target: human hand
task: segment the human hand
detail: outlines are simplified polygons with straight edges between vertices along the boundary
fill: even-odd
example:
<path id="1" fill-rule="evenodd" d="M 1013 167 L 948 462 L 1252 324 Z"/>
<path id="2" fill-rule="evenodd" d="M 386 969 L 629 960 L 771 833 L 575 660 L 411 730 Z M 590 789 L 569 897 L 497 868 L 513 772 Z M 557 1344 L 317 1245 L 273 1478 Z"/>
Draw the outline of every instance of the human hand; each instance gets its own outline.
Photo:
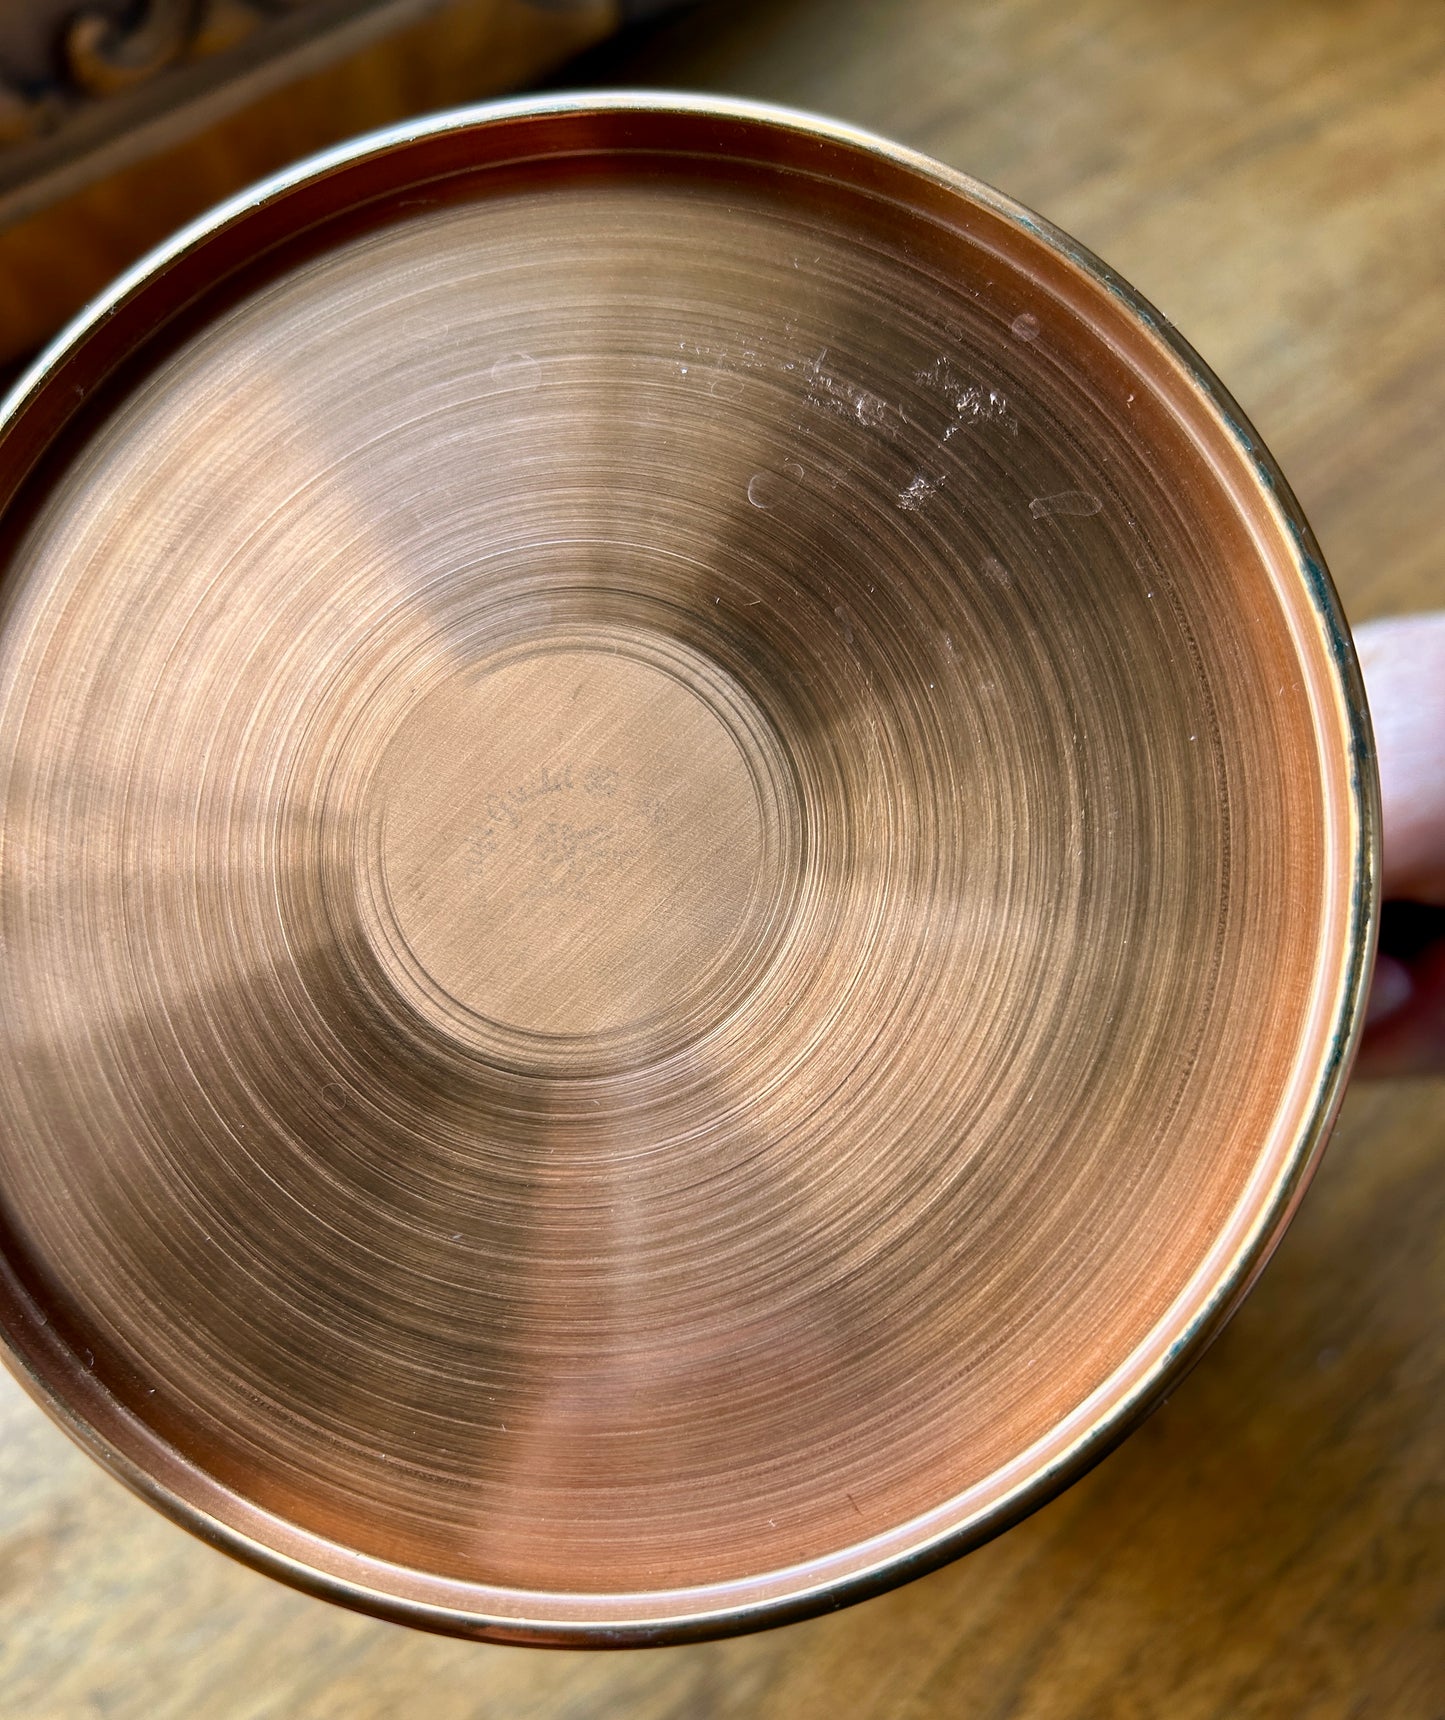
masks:
<path id="1" fill-rule="evenodd" d="M 1357 1073 L 1373 1076 L 1445 1071 L 1445 895 L 1445 611 L 1366 623 L 1354 634 L 1373 719 L 1382 795 L 1382 899 L 1385 904 L 1381 940 Z"/>

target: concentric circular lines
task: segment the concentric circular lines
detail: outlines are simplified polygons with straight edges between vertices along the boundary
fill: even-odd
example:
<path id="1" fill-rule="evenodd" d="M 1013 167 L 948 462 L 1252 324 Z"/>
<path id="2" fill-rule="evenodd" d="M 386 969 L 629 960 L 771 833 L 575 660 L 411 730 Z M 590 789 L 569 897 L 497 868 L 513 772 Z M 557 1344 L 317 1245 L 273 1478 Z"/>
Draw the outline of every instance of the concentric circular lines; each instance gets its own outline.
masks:
<path id="1" fill-rule="evenodd" d="M 178 1521 L 290 1582 L 402 1621 L 509 1641 L 667 1641 L 775 1622 L 871 1593 L 982 1541 L 1057 1490 L 1127 1432 L 1215 1333 L 1280 1235 L 1324 1140 L 1356 1036 L 1372 941 L 1377 816 L 1363 696 L 1335 598 L 1283 480 L 1200 361 L 1100 263 L 1001 196 L 893 146 L 805 116 L 683 97 L 583 97 L 510 103 L 404 127 L 318 159 L 216 212 L 117 284 L 16 389 L 0 429 L 0 911 L 6 1004 L 0 1039 L 0 1328 L 13 1365 L 75 1436 Z"/>

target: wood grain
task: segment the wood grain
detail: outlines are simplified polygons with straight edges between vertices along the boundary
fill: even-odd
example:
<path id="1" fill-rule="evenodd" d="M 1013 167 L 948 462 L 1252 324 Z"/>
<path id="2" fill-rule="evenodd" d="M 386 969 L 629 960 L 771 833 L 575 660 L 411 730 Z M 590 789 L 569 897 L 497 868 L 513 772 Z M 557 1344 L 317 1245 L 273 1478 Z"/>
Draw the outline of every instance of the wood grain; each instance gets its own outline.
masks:
<path id="1" fill-rule="evenodd" d="M 0 1708 L 9 1716 L 553 1716 L 858 1717 L 862 1720 L 1258 1716 L 1434 1718 L 1445 1711 L 1445 1338 L 1445 1106 L 1438 1081 L 1357 1089 L 1302 1214 L 1245 1310 L 1170 1404 L 1101 1469 L 1022 1527 L 950 1569 L 848 1613 L 743 1641 L 605 1657 L 484 1648 L 432 1639 L 344 1614 L 231 1565 L 129 1498 L 0 1380 Z M 999 185 L 1077 233 L 1166 310 L 1250 411 L 1301 496 L 1354 618 L 1445 601 L 1439 474 L 1445 436 L 1445 102 L 1445 14 L 1415 5 L 1277 3 L 885 4 L 769 1 L 704 12 L 588 69 L 600 81 L 703 86 L 817 107 L 904 138 Z"/>

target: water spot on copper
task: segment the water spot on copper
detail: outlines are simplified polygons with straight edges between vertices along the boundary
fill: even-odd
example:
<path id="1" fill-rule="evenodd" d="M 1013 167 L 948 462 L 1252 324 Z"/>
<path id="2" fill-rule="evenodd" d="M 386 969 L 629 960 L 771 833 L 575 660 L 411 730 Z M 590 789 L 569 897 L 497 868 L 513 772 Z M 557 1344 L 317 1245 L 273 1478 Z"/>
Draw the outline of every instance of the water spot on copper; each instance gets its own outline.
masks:
<path id="1" fill-rule="evenodd" d="M 1018 432 L 1018 421 L 1003 393 L 995 387 L 967 376 L 946 356 L 939 356 L 933 363 L 917 371 L 915 380 L 945 402 L 952 420 L 942 433 L 946 442 L 962 427 L 995 425 L 1014 437 Z"/>
<path id="2" fill-rule="evenodd" d="M 1059 515 L 1085 517 L 1100 513 L 1102 506 L 1100 498 L 1089 492 L 1078 490 L 1068 490 L 1035 498 L 1030 501 L 1029 512 L 1036 519 Z"/>
<path id="3" fill-rule="evenodd" d="M 797 489 L 805 477 L 804 469 L 797 461 L 788 460 L 778 470 L 761 470 L 753 474 L 747 485 L 747 498 L 753 507 L 766 511 L 782 505 Z"/>
<path id="4" fill-rule="evenodd" d="M 520 390 L 531 390 L 539 385 L 541 378 L 541 366 L 529 353 L 517 351 L 503 355 L 494 362 L 491 372 L 493 381 L 506 388 Z"/>
<path id="5" fill-rule="evenodd" d="M 807 385 L 809 404 L 852 420 L 866 427 L 898 431 L 904 422 L 902 413 L 877 393 L 849 377 L 830 362 L 826 348 L 804 364 L 803 372 Z"/>
<path id="6" fill-rule="evenodd" d="M 922 508 L 941 487 L 944 481 L 941 476 L 934 477 L 920 472 L 914 476 L 906 488 L 898 493 L 898 506 L 906 511 L 916 511 Z"/>

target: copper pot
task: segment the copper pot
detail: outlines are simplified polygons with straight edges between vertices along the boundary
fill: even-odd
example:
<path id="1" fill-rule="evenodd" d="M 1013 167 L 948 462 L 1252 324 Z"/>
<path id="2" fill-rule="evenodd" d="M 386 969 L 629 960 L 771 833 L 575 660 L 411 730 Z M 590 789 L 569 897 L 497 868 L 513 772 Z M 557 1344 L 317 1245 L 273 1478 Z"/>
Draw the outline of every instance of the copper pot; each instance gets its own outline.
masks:
<path id="1" fill-rule="evenodd" d="M 987 187 L 878 139 L 798 114 L 688 97 L 586 97 L 521 101 L 407 125 L 318 158 L 214 212 L 116 284 L 18 386 L 0 432 L 4 1012 L 0 1321 L 12 1365 L 62 1424 L 135 1489 L 201 1536 L 309 1590 L 400 1621 L 505 1641 L 587 1644 L 672 1641 L 775 1623 L 871 1594 L 977 1545 L 1058 1491 L 1122 1438 L 1195 1360 L 1258 1273 L 1310 1178 L 1350 1065 L 1372 951 L 1378 798 L 1359 678 L 1339 605 L 1297 505 L 1239 410 L 1164 320 L 1070 239 Z"/>

